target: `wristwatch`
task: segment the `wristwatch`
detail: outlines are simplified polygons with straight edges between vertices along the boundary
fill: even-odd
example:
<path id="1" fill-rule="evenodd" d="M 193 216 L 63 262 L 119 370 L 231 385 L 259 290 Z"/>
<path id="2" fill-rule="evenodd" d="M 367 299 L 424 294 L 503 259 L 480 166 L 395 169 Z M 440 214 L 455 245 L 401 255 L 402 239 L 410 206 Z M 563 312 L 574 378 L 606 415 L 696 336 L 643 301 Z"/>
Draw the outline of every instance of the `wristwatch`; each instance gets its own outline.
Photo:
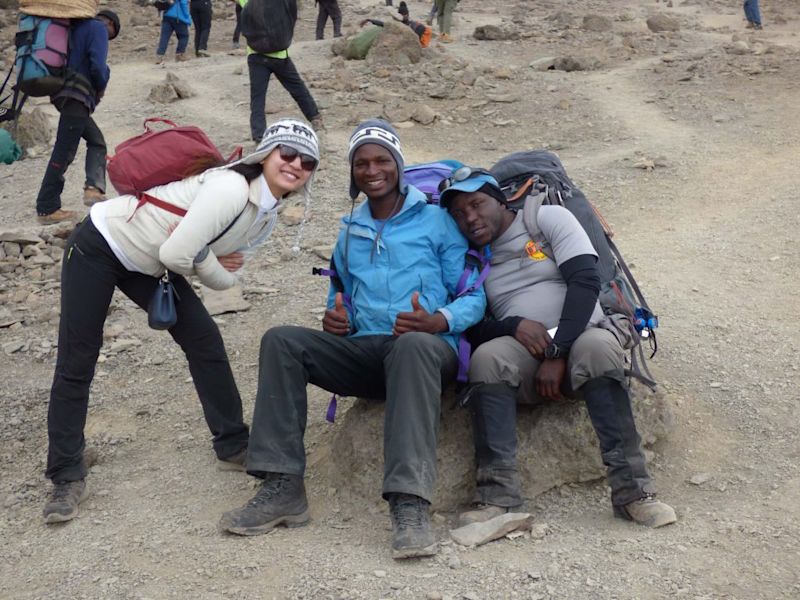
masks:
<path id="1" fill-rule="evenodd" d="M 566 353 L 563 348 L 552 342 L 544 349 L 544 357 L 547 359 L 554 359 L 563 358 Z"/>

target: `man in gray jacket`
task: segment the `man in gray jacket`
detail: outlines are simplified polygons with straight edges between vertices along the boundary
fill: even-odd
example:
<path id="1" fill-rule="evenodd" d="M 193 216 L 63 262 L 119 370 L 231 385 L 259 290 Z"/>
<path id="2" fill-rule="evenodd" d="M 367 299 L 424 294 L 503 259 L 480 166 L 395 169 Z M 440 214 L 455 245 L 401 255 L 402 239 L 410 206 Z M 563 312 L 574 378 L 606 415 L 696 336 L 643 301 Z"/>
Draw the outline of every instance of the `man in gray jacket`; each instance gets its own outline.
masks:
<path id="1" fill-rule="evenodd" d="M 461 515 L 461 525 L 488 520 L 523 504 L 516 462 L 516 402 L 519 397 L 537 402 L 577 395 L 583 398 L 600 442 L 615 515 L 653 528 L 676 522 L 675 510 L 655 498 L 655 488 L 647 471 L 625 381 L 622 346 L 615 335 L 602 325 L 607 322 L 597 300 L 601 282 L 596 269 L 597 255 L 586 232 L 570 211 L 561 206 L 541 206 L 535 216 L 546 241 L 534 243 L 523 218 L 523 211 L 511 212 L 496 180 L 488 171 L 463 167 L 448 180 L 440 199 L 474 247 L 491 246 L 491 269 L 484 283 L 489 309 L 495 320 L 486 321 L 472 331 L 473 353 L 469 370 L 470 387 L 466 398 L 472 412 L 477 468 L 477 483 L 473 510 Z"/>

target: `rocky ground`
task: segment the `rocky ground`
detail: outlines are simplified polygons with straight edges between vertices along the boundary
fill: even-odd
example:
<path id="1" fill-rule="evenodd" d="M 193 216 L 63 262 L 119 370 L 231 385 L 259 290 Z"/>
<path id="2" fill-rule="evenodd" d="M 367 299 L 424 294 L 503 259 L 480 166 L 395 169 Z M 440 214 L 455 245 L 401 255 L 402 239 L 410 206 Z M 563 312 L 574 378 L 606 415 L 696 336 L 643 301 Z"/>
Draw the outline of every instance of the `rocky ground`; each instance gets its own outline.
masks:
<path id="1" fill-rule="evenodd" d="M 248 414 L 253 407 L 259 335 L 270 326 L 287 323 L 319 326 L 327 283 L 309 272 L 322 264 L 336 234 L 336 219 L 348 209 L 346 139 L 356 122 L 382 114 L 399 127 L 409 163 L 445 157 L 486 166 L 510 151 L 539 146 L 558 151 L 573 178 L 606 215 L 662 323 L 654 367 L 674 416 L 673 432 L 654 446 L 651 465 L 662 498 L 677 508 L 678 524 L 652 531 L 612 518 L 604 481 L 559 485 L 531 499 L 532 531 L 471 549 L 447 541 L 455 512 L 436 512 L 435 525 L 443 545 L 437 558 L 394 563 L 389 554 L 389 518 L 377 488 L 355 494 L 349 479 L 332 469 L 345 418 L 330 426 L 324 421 L 325 393 L 313 389 L 307 435 L 312 524 L 244 540 L 222 535 L 215 529 L 220 513 L 244 502 L 254 491 L 250 477 L 216 471 L 206 430 L 184 361 L 167 334 L 148 329 L 145 316 L 121 295 L 115 298 L 106 326 L 106 342 L 93 386 L 86 439 L 98 455 L 88 480 L 93 494 L 71 524 L 45 527 L 39 515 L 49 485 L 44 478 L 46 404 L 55 357 L 62 227 L 38 228 L 33 207 L 57 113 L 44 101 L 29 104 L 44 114 L 44 127 L 32 128 L 26 159 L 0 168 L 0 345 L 0 501 L 0 598 L 220 598 L 398 599 L 793 598 L 800 596 L 800 419 L 797 257 L 800 135 L 797 83 L 800 79 L 800 14 L 793 0 L 763 2 L 764 31 L 746 31 L 739 1 L 693 0 L 663 2 L 462 0 L 456 15 L 453 45 L 433 44 L 414 65 L 396 65 L 384 55 L 351 62 L 331 54 L 331 41 L 313 42 L 314 6 L 305 0 L 292 52 L 326 120 L 324 157 L 307 223 L 297 226 L 304 208 L 291 203 L 270 242 L 246 267 L 241 284 L 250 309 L 218 317 Z M 95 116 L 111 147 L 139 131 L 144 117 L 159 116 L 202 126 L 224 151 L 248 140 L 248 79 L 243 54 L 229 52 L 233 8 L 218 1 L 209 59 L 153 65 L 158 23 L 153 10 L 120 0 L 107 2 L 123 16 L 123 34 L 111 45 L 112 83 Z M 348 30 L 367 16 L 386 15 L 382 0 L 342 0 Z M 270 116 L 299 114 L 289 95 L 273 80 L 267 104 Z M 82 152 L 68 174 L 63 205 L 80 210 Z M 0 56 L 10 59 L 14 12 L 0 10 Z M 170 75 L 186 93 L 153 90 Z M 429 3 L 411 0 L 412 16 L 423 17 Z"/>

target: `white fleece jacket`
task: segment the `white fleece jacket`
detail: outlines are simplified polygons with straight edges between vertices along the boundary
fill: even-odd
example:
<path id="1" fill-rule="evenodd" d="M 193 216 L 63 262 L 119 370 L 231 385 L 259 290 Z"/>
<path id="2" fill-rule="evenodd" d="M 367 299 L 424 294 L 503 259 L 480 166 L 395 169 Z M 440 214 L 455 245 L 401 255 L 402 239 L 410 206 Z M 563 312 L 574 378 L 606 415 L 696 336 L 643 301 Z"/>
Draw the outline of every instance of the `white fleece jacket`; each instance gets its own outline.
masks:
<path id="1" fill-rule="evenodd" d="M 262 243 L 274 222 L 274 210 L 262 217 L 256 229 L 251 230 L 258 219 L 263 183 L 263 177 L 256 178 L 248 185 L 244 176 L 227 169 L 220 169 L 147 190 L 149 194 L 188 211 L 183 218 L 147 202 L 136 210 L 138 201 L 134 195 L 124 195 L 95 205 L 91 213 L 93 221 L 100 231 L 113 242 L 138 271 L 158 278 L 168 269 L 182 275 L 195 275 L 208 287 L 219 290 L 231 287 L 236 283 L 236 276 L 226 270 L 216 258 L 249 247 L 257 240 Z M 218 240 L 209 246 L 209 253 L 196 264 L 195 257 L 241 213 L 233 226 Z"/>

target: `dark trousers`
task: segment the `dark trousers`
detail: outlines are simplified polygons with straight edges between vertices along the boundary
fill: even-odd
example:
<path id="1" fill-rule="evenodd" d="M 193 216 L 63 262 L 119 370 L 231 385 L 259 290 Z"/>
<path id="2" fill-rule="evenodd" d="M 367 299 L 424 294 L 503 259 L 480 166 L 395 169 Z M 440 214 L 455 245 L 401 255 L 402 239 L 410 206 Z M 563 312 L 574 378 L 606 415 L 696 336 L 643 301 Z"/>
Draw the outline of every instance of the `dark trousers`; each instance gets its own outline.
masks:
<path id="1" fill-rule="evenodd" d="M 194 43 L 195 52 L 202 50 L 207 50 L 209 35 L 211 30 L 213 13 L 211 0 L 192 0 L 190 4 L 190 13 L 195 28 Z"/>
<path id="2" fill-rule="evenodd" d="M 157 52 L 157 56 L 163 56 L 166 52 L 172 34 L 174 31 L 178 39 L 176 51 L 176 54 L 183 54 L 188 46 L 189 38 L 189 32 L 188 25 L 175 18 L 169 17 L 162 18 L 160 37 Z"/>
<path id="3" fill-rule="evenodd" d="M 36 201 L 36 207 L 38 215 L 47 215 L 61 208 L 61 196 L 65 182 L 65 173 L 75 157 L 81 139 L 85 139 L 87 146 L 85 165 L 86 178 L 84 186 L 93 186 L 104 192 L 106 187 L 106 144 L 102 133 L 92 118 L 88 107 L 78 100 L 66 99 L 59 107 L 60 114 L 55 143 Z"/>
<path id="4" fill-rule="evenodd" d="M 235 28 L 233 34 L 232 41 L 234 44 L 238 44 L 240 40 L 241 28 L 241 16 L 242 8 L 240 4 L 236 1 L 235 8 L 235 13 L 236 23 Z"/>
<path id="5" fill-rule="evenodd" d="M 299 106 L 306 119 L 310 121 L 320 114 L 317 105 L 297 70 L 291 58 L 280 59 L 258 54 L 250 54 L 247 58 L 250 82 L 250 120 L 251 136 L 254 141 L 259 142 L 266 129 L 265 104 L 270 77 L 273 73 Z"/>
<path id="6" fill-rule="evenodd" d="M 73 233 L 65 249 L 61 280 L 61 317 L 59 326 L 58 353 L 48 412 L 49 449 L 46 476 L 57 483 L 82 479 L 87 473 L 82 457 L 85 444 L 84 432 L 89 400 L 89 391 L 103 339 L 103 327 L 115 286 L 139 306 L 146 309 L 158 282 L 156 278 L 125 269 L 91 221 L 87 218 Z M 168 331 L 185 353 L 206 420 L 213 437 L 213 446 L 218 457 L 224 458 L 239 452 L 248 444 L 248 430 L 243 418 L 241 401 L 218 328 L 188 282 L 182 276 L 175 276 L 174 285 L 180 299 L 177 303 L 178 322 Z"/>
<path id="7" fill-rule="evenodd" d="M 258 389 L 247 461 L 248 471 L 257 476 L 270 471 L 303 476 L 306 466 L 304 442 L 308 408 L 306 386 L 310 383 L 340 395 L 385 398 L 383 495 L 406 492 L 431 501 L 436 477 L 436 451 L 442 387 L 456 376 L 457 359 L 454 350 L 439 336 L 422 333 L 407 333 L 398 337 L 388 336 L 343 337 L 301 327 L 284 326 L 271 329 L 263 336 L 261 344 Z"/>
<path id="8" fill-rule="evenodd" d="M 341 32 L 342 14 L 337 0 L 318 0 L 318 15 L 316 25 L 316 39 L 320 40 L 324 39 L 324 30 L 329 16 L 333 23 L 334 37 L 341 37 Z"/>

